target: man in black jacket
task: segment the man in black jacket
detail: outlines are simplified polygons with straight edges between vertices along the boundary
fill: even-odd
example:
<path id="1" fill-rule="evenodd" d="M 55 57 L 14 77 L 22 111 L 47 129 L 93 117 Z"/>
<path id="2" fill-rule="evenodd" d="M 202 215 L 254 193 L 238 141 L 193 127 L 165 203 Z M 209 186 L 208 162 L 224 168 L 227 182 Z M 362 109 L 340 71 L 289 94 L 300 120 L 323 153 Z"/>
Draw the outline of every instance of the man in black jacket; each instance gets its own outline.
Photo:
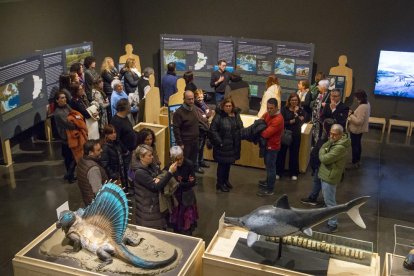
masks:
<path id="1" fill-rule="evenodd" d="M 117 140 L 121 142 L 121 144 L 129 151 L 125 155 L 124 164 L 125 168 L 129 168 L 129 165 L 131 161 L 132 154 L 136 148 L 136 134 L 130 121 L 127 116 L 130 112 L 130 107 L 129 103 L 127 99 L 122 99 L 118 101 L 116 108 L 117 112 L 115 116 L 112 118 L 111 123 L 115 128 L 117 135 Z"/>
<path id="2" fill-rule="evenodd" d="M 204 171 L 196 166 L 197 162 L 199 133 L 198 117 L 197 112 L 194 105 L 194 93 L 191 91 L 185 91 L 184 96 L 184 102 L 182 106 L 174 113 L 173 118 L 173 131 L 175 139 L 177 145 L 183 148 L 184 153 L 184 157 L 192 161 L 195 167 L 195 171 L 199 173 L 203 173 Z"/>
<path id="3" fill-rule="evenodd" d="M 330 93 L 330 104 L 326 103 L 323 109 L 321 117 L 321 119 L 322 123 L 325 119 L 330 118 L 334 119 L 336 123 L 341 125 L 345 130 L 346 126 L 346 122 L 348 117 L 349 110 L 349 107 L 344 104 L 341 100 L 341 91 L 338 89 L 333 89 Z"/>
<path id="4" fill-rule="evenodd" d="M 227 64 L 226 61 L 222 59 L 218 61 L 218 65 L 219 69 L 216 71 L 212 72 L 211 77 L 210 86 L 215 89 L 215 93 L 216 105 L 218 106 L 223 99 L 224 97 L 225 89 L 229 82 L 231 75 L 226 69 Z"/>

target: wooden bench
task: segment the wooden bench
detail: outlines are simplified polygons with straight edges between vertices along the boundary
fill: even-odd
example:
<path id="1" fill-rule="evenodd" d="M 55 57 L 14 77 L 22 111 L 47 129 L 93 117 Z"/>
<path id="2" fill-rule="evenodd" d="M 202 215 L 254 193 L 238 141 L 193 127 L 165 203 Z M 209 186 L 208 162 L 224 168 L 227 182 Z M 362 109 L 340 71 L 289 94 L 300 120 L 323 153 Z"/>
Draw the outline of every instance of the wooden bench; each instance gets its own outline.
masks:
<path id="1" fill-rule="evenodd" d="M 369 117 L 369 123 L 372 124 L 381 124 L 382 126 L 382 133 L 386 132 L 385 131 L 386 125 L 386 120 L 385 118 L 373 117 Z"/>
<path id="2" fill-rule="evenodd" d="M 388 134 L 390 134 L 390 133 L 392 126 L 406 127 L 407 129 L 406 135 L 409 136 L 411 136 L 411 122 L 409 121 L 400 120 L 390 119 L 389 122 L 388 130 Z"/>

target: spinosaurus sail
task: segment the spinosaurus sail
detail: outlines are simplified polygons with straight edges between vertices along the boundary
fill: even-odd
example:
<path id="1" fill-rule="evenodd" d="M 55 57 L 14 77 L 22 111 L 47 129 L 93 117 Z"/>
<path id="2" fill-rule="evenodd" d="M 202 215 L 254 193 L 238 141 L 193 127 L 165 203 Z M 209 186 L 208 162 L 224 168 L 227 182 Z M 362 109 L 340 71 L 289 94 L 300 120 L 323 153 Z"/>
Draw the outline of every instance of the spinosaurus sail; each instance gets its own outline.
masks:
<path id="1" fill-rule="evenodd" d="M 129 208 L 126 196 L 122 189 L 113 183 L 107 183 L 99 190 L 95 199 L 89 206 L 84 209 L 80 209 L 75 212 L 69 211 L 65 211 L 60 214 L 56 227 L 61 228 L 65 233 L 66 237 L 74 243 L 73 250 L 77 252 L 83 248 L 91 252 L 96 254 L 103 263 L 98 266 L 98 270 L 113 262 L 112 255 L 137 267 L 148 269 L 153 269 L 165 266 L 173 262 L 177 257 L 177 252 L 175 249 L 173 254 L 169 259 L 161 261 L 153 261 L 145 260 L 131 253 L 124 244 L 139 245 L 128 238 L 124 238 L 125 231 L 127 226 Z"/>

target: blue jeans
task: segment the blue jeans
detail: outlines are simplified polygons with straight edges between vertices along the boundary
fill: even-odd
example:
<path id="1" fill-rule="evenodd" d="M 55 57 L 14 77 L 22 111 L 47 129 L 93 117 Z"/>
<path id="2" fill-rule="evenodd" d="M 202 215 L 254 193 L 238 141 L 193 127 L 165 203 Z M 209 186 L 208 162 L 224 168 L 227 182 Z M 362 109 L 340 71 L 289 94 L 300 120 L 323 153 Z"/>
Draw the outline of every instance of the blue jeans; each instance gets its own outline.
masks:
<path id="1" fill-rule="evenodd" d="M 215 92 L 215 96 L 216 106 L 217 106 L 223 101 L 224 97 L 224 93 Z"/>
<path id="2" fill-rule="evenodd" d="M 267 187 L 267 191 L 271 191 L 270 192 L 274 191 L 274 187 L 276 178 L 276 163 L 279 150 L 272 150 L 266 149 L 264 155 L 264 160 L 266 168 L 267 178 L 266 176 Z"/>
<path id="3" fill-rule="evenodd" d="M 321 181 L 319 177 L 318 176 L 318 170 L 320 169 L 316 169 L 314 173 L 313 180 L 313 184 L 312 191 L 308 197 L 310 200 L 315 201 L 316 201 L 318 197 L 321 190 Z"/>
<path id="4" fill-rule="evenodd" d="M 337 205 L 336 202 L 336 185 L 333 185 L 321 180 L 322 187 L 322 191 L 325 203 L 327 207 L 332 207 Z M 335 216 L 328 220 L 328 225 L 334 227 L 336 227 L 338 223 L 337 221 L 337 217 Z"/>

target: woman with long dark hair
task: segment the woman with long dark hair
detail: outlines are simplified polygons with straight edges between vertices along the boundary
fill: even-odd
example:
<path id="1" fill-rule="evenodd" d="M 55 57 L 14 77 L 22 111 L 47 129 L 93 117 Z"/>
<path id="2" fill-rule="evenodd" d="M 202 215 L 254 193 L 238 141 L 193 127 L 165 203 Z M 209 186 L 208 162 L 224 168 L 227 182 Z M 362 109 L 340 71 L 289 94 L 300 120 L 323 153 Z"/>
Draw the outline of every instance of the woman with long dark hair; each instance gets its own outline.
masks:
<path id="1" fill-rule="evenodd" d="M 282 107 L 281 111 L 284 121 L 285 130 L 288 130 L 292 132 L 292 141 L 290 145 L 282 145 L 277 157 L 277 168 L 276 170 L 278 174 L 277 178 L 281 177 L 285 167 L 285 162 L 287 150 L 289 149 L 289 169 L 290 175 L 292 180 L 297 180 L 299 172 L 299 151 L 301 139 L 301 127 L 307 116 L 306 112 L 303 109 L 300 104 L 300 98 L 296 93 L 292 93 L 286 101 L 286 105 Z"/>

